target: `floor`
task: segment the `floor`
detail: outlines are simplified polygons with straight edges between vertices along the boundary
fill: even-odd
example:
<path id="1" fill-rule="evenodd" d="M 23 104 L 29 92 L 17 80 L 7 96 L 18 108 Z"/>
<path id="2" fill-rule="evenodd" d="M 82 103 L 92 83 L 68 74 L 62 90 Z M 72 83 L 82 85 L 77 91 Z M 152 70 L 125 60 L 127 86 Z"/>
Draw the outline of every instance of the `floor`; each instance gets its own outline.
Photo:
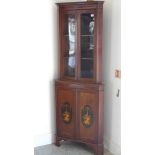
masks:
<path id="1" fill-rule="evenodd" d="M 63 142 L 60 147 L 56 147 L 55 145 L 47 145 L 36 147 L 34 150 L 34 155 L 94 155 L 93 151 L 84 144 L 69 142 Z M 104 151 L 104 155 L 113 155 L 105 149 Z"/>

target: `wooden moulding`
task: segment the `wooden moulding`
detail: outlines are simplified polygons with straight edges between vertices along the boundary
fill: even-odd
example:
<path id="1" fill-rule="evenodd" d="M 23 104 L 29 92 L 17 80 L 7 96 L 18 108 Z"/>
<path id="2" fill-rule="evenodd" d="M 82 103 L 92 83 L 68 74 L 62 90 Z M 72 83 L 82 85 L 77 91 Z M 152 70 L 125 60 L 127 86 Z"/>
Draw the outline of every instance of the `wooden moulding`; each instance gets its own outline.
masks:
<path id="1" fill-rule="evenodd" d="M 104 84 L 102 83 L 91 83 L 77 82 L 72 81 L 74 82 L 72 82 L 68 80 L 69 81 L 64 80 L 66 81 L 60 80 L 56 80 L 55 83 L 57 87 L 64 87 L 68 88 L 66 87 L 70 88 L 83 89 L 96 90 L 103 91 L 104 89 Z"/>

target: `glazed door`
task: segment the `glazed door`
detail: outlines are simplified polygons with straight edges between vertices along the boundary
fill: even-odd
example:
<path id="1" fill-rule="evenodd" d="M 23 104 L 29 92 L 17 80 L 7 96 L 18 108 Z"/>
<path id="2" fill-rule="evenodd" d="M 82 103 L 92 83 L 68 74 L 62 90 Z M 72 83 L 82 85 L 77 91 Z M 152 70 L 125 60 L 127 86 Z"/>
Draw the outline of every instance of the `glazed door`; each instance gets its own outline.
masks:
<path id="1" fill-rule="evenodd" d="M 58 136 L 68 138 L 74 138 L 75 136 L 75 101 L 75 93 L 76 93 L 74 89 L 67 89 L 63 88 L 59 87 L 61 88 L 57 88 L 57 132 Z"/>
<path id="2" fill-rule="evenodd" d="M 91 142 L 96 142 L 97 140 L 97 132 L 98 114 L 98 96 L 97 92 L 93 91 L 79 91 L 78 95 L 79 101 L 78 100 L 79 105 L 79 109 L 78 113 L 79 119 L 79 136 L 80 140 Z"/>
<path id="3" fill-rule="evenodd" d="M 79 79 L 82 80 L 95 80 L 96 73 L 96 61 L 95 63 L 96 57 L 96 11 L 94 10 L 90 11 L 91 10 L 87 11 L 82 11 L 80 12 L 80 16 L 79 33 L 79 41 L 80 39 L 79 46 L 80 44 L 79 51 Z"/>
<path id="4" fill-rule="evenodd" d="M 61 54 L 61 60 L 60 64 L 61 68 L 61 77 L 67 79 L 76 79 L 76 68 L 77 60 L 76 62 L 77 44 L 77 16 L 75 12 L 71 12 L 67 11 L 68 12 L 63 12 L 61 16 L 60 21 L 63 24 L 60 24 L 61 26 L 60 30 L 61 34 Z"/>

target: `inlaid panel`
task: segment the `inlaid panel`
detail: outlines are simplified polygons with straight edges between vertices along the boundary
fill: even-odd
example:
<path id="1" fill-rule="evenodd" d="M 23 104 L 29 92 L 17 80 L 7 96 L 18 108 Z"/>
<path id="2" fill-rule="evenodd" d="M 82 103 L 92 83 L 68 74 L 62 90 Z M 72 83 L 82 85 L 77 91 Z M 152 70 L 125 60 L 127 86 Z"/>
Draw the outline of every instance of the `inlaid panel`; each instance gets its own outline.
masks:
<path id="1" fill-rule="evenodd" d="M 59 136 L 67 137 L 68 138 L 72 138 L 74 137 L 75 129 L 75 90 L 71 89 L 67 89 L 59 88 L 57 90 L 57 118 L 59 123 L 58 124 L 58 132 Z"/>
<path id="2" fill-rule="evenodd" d="M 85 105 L 81 111 L 81 119 L 83 126 L 87 128 L 91 128 L 92 124 L 93 126 L 94 119 L 94 115 L 92 109 L 90 105 Z"/>
<path id="3" fill-rule="evenodd" d="M 98 102 L 97 104 L 98 97 L 97 93 L 94 91 L 87 91 L 81 90 L 79 93 L 79 111 L 79 137 L 85 141 L 90 140 L 95 142 L 97 139 L 97 128 L 98 112 L 97 113 Z"/>

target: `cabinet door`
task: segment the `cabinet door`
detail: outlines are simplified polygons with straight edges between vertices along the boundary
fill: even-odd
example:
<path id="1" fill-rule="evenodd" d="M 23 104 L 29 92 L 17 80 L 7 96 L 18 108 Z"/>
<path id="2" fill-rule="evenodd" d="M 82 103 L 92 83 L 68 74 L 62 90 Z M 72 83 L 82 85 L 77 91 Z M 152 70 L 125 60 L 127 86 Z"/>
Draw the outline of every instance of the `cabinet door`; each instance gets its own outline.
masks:
<path id="1" fill-rule="evenodd" d="M 57 88 L 57 130 L 58 136 L 63 137 L 70 138 L 74 138 L 75 132 L 75 90 L 71 89 L 69 89 Z"/>
<path id="2" fill-rule="evenodd" d="M 71 12 L 63 12 L 63 13 L 60 20 L 61 24 L 61 43 L 62 41 L 61 48 L 61 60 L 60 64 L 62 68 L 61 69 L 61 76 L 64 78 L 71 79 L 75 79 L 76 77 L 76 55 L 77 37 L 77 17 L 75 13 Z"/>
<path id="3" fill-rule="evenodd" d="M 97 133 L 98 109 L 98 94 L 96 92 L 92 91 L 81 91 L 77 94 L 79 94 L 79 137 L 81 140 L 95 142 L 97 141 Z"/>
<path id="4" fill-rule="evenodd" d="M 95 63 L 96 57 L 96 45 L 95 41 L 96 39 L 96 12 L 94 11 L 82 11 L 80 14 L 80 49 L 80 61 L 79 59 L 80 65 L 80 69 L 79 67 L 80 73 L 80 79 L 87 80 L 94 80 L 96 75 L 95 73 L 96 61 Z"/>

